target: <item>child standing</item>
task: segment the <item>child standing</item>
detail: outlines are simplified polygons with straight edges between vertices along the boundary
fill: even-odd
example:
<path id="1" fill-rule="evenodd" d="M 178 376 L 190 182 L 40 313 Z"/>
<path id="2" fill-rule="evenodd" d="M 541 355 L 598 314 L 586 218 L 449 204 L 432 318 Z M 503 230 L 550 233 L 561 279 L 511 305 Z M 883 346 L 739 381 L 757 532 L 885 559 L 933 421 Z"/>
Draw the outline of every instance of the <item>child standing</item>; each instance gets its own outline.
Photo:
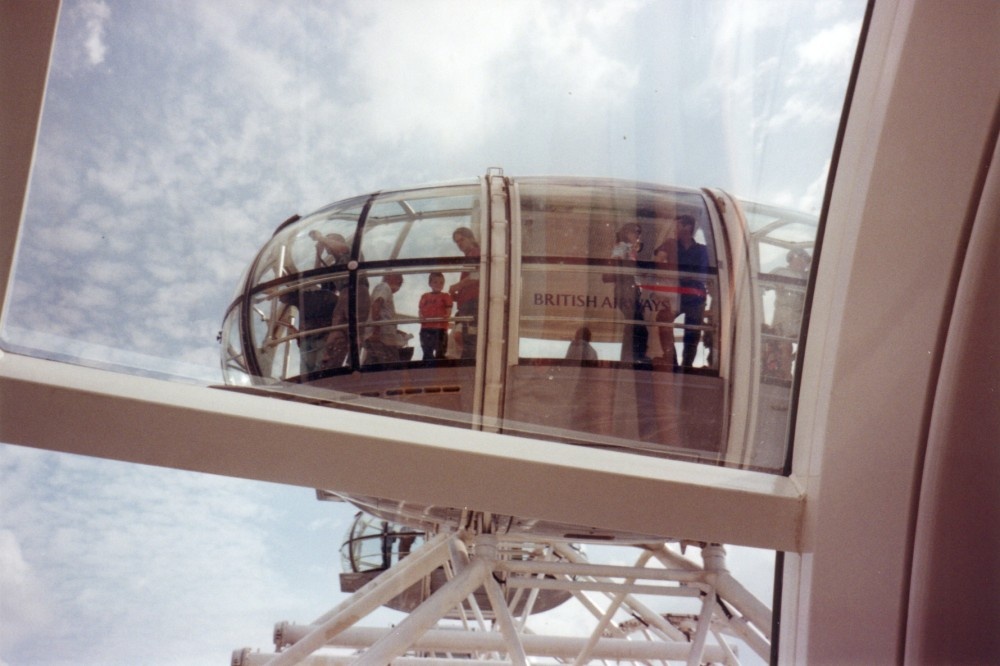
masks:
<path id="1" fill-rule="evenodd" d="M 424 360 L 444 359 L 447 348 L 447 334 L 453 301 L 450 294 L 442 291 L 445 281 L 443 273 L 439 272 L 431 272 L 427 281 L 432 290 L 422 295 L 418 305 L 419 316 L 422 321 L 420 333 L 420 342 Z"/>

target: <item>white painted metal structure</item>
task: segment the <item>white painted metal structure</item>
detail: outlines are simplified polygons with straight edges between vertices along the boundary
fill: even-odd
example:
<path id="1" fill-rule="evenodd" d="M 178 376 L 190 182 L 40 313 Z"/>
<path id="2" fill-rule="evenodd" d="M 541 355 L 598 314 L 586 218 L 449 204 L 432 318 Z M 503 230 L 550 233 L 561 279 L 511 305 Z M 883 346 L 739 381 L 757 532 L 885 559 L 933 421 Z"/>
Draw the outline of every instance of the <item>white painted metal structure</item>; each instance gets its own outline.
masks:
<path id="1" fill-rule="evenodd" d="M 725 569 L 725 550 L 720 546 L 703 546 L 703 567 L 660 545 L 642 549 L 633 566 L 596 565 L 564 542 L 539 540 L 536 535 L 492 534 L 463 529 L 457 532 L 443 531 L 336 607 L 307 626 L 279 623 L 275 629 L 276 655 L 241 649 L 233 653 L 232 666 L 353 663 L 374 665 L 389 663 L 528 663 L 587 663 L 593 660 L 629 662 L 739 663 L 731 638 L 739 637 L 763 659 L 769 658 L 771 611 L 746 591 Z M 593 628 L 577 636 L 538 635 L 528 629 L 527 620 L 539 591 L 568 591 L 594 618 Z M 438 567 L 446 568 L 450 580 L 392 629 L 355 626 L 376 608 L 422 580 Z M 699 612 L 689 616 L 656 614 L 643 599 L 669 597 L 698 601 Z M 472 593 L 484 587 L 489 604 L 482 608 Z M 437 623 L 457 609 L 461 619 L 448 625 Z M 611 621 L 617 612 L 629 613 L 631 621 L 616 624 Z M 512 612 L 518 602 L 522 604 L 520 613 Z M 652 560 L 663 566 L 645 566 Z M 505 590 L 515 592 L 505 600 Z"/>
<path id="2" fill-rule="evenodd" d="M 1000 549 L 1000 410 L 996 409 L 1000 358 L 994 351 L 1000 328 L 995 286 L 1000 280 L 1000 155 L 996 150 L 1000 88 L 1000 5 L 990 0 L 961 2 L 879 0 L 873 4 L 854 92 L 832 177 L 799 393 L 791 474 L 781 476 L 603 451 L 536 447 L 519 438 L 413 423 L 403 433 L 380 435 L 380 418 L 290 404 L 279 413 L 267 413 L 268 399 L 115 374 L 3 352 L 0 358 L 0 441 L 47 449 L 449 506 L 473 506 L 486 511 L 693 539 L 770 548 L 785 552 L 778 641 L 780 663 L 978 663 L 1000 654 L 1000 567 L 994 566 Z M 0 186 L 0 256 L 8 268 L 14 256 L 58 2 L 0 3 L 4 177 Z M 508 481 L 501 494 L 461 471 L 482 466 Z M 608 499 L 641 495 L 650 510 L 639 512 Z M 582 487 L 601 489 L 586 498 L 575 490 Z M 681 505 L 683 513 L 657 509 Z"/>

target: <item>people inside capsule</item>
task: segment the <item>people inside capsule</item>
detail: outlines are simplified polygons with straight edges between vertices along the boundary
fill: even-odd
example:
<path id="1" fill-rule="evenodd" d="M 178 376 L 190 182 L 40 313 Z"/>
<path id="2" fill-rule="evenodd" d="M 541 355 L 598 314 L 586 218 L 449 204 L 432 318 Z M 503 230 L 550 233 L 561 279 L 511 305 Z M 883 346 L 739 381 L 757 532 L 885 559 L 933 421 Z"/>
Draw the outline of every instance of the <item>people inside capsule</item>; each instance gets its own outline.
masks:
<path id="1" fill-rule="evenodd" d="M 645 325 L 636 323 L 643 321 L 643 308 L 641 300 L 641 292 L 634 272 L 620 272 L 613 275 L 610 280 L 614 285 L 614 299 L 626 323 L 623 328 L 623 340 L 620 360 L 647 364 L 648 331 Z M 642 246 L 641 236 L 643 228 L 637 223 L 633 221 L 620 226 L 616 234 L 616 241 L 610 256 L 620 265 L 624 262 L 637 262 Z"/>
<path id="2" fill-rule="evenodd" d="M 692 215 L 679 215 L 677 219 L 677 266 L 682 275 L 679 281 L 680 289 L 680 312 L 684 317 L 682 364 L 684 368 L 692 368 L 701 338 L 701 330 L 695 327 L 703 325 L 706 302 L 706 287 L 705 280 L 702 276 L 708 274 L 708 254 L 706 246 L 695 240 L 696 220 Z"/>
<path id="3" fill-rule="evenodd" d="M 314 229 L 307 235 L 316 242 L 316 267 L 328 267 L 334 265 L 346 265 L 350 252 L 350 246 L 341 234 L 335 233 L 324 234 Z"/>
<path id="4" fill-rule="evenodd" d="M 368 334 L 363 342 L 364 354 L 363 365 L 399 362 L 401 359 L 401 350 L 405 343 L 404 336 L 408 335 L 401 332 L 396 325 L 397 316 L 394 299 L 394 294 L 399 291 L 404 281 L 403 275 L 396 273 L 391 273 L 383 276 L 382 281 L 371 290 L 371 307 L 369 320 L 372 325 L 368 327 Z"/>
<path id="5" fill-rule="evenodd" d="M 300 321 L 298 342 L 301 374 L 308 374 L 319 369 L 328 332 L 324 331 L 313 334 L 307 332 L 322 329 L 327 329 L 331 324 L 338 300 L 343 296 L 342 291 L 346 285 L 346 280 L 331 280 L 287 294 L 281 298 L 282 302 L 298 307 Z M 342 265 L 346 266 L 350 253 L 350 248 L 343 236 L 337 233 L 323 234 L 314 229 L 307 234 L 315 243 L 315 254 L 314 269 Z"/>
<path id="6" fill-rule="evenodd" d="M 472 230 L 467 227 L 459 227 L 452 234 L 453 241 L 466 258 L 477 260 L 477 269 L 462 271 L 458 281 L 451 285 L 449 292 L 455 303 L 457 317 L 466 319 L 459 319 L 456 325 L 455 335 L 460 347 L 460 357 L 464 359 L 475 358 L 476 352 L 478 328 L 479 280 L 478 263 L 481 255 L 480 246 Z"/>
<path id="7" fill-rule="evenodd" d="M 794 356 L 793 341 L 799 336 L 805 304 L 805 286 L 811 263 L 811 255 L 803 248 L 798 247 L 790 249 L 786 256 L 787 265 L 774 271 L 774 275 L 790 279 L 777 284 L 775 288 L 775 298 L 771 329 L 773 333 L 781 338 L 771 347 L 776 347 L 776 355 L 766 358 L 765 367 L 768 374 L 785 378 L 791 378 Z"/>
<path id="8" fill-rule="evenodd" d="M 419 336 L 423 360 L 444 359 L 447 351 L 449 322 L 453 305 L 452 295 L 443 291 L 445 280 L 443 273 L 439 272 L 430 272 L 428 279 L 429 291 L 422 294 L 418 306 L 418 313 L 421 320 L 421 327 Z"/>

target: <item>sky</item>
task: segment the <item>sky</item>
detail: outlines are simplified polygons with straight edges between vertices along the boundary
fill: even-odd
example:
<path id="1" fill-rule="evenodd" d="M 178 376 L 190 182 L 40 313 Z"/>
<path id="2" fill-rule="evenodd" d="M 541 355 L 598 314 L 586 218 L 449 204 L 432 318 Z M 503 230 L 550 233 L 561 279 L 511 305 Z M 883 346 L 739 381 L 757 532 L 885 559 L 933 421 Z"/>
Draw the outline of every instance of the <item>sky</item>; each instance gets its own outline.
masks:
<path id="1" fill-rule="evenodd" d="M 498 165 L 509 175 L 574 175 L 623 178 L 675 185 L 721 187 L 742 198 L 818 214 L 864 5 L 862 1 L 664 2 L 260 2 L 66 0 L 62 7 L 14 276 L 0 333 L 4 349 L 203 385 L 221 381 L 216 333 L 244 268 L 280 221 L 337 200 L 380 189 L 470 178 Z M 338 547 L 353 510 L 316 501 L 310 490 L 0 446 L 0 664 L 216 664 L 241 646 L 267 647 L 275 620 L 312 620 L 337 602 Z M 744 553 L 750 582 L 769 601 L 770 554 Z"/>

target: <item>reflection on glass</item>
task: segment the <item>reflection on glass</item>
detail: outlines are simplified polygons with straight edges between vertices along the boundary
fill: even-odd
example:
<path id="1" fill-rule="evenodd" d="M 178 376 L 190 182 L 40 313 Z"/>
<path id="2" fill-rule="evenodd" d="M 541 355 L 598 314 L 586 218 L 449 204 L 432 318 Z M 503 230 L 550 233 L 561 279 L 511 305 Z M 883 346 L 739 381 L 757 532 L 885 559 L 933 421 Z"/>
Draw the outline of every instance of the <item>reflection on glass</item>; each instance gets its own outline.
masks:
<path id="1" fill-rule="evenodd" d="M 696 191 L 601 183 L 556 183 L 529 180 L 520 184 L 518 206 L 523 230 L 518 365 L 510 369 L 505 415 L 510 421 L 543 425 L 552 436 L 563 438 L 567 432 L 587 433 L 587 440 L 609 446 L 702 459 L 717 456 L 723 443 L 724 405 L 714 321 L 708 314 L 719 298 L 714 223 L 706 198 Z"/>
<path id="2" fill-rule="evenodd" d="M 711 334 L 702 339 L 716 275 L 715 244 L 705 200 L 695 192 L 599 186 L 555 186 L 529 181 L 519 187 L 524 265 L 521 325 L 521 339 L 570 340 L 585 323 L 595 344 L 616 344 L 618 361 L 678 365 L 682 359 L 684 367 L 711 365 Z M 521 357 L 538 356 L 535 346 L 522 344 Z M 672 336 L 676 329 L 684 340 L 679 357 Z M 552 357 L 553 353 L 544 350 L 540 355 Z M 584 264 L 600 268 L 579 269 Z"/>

